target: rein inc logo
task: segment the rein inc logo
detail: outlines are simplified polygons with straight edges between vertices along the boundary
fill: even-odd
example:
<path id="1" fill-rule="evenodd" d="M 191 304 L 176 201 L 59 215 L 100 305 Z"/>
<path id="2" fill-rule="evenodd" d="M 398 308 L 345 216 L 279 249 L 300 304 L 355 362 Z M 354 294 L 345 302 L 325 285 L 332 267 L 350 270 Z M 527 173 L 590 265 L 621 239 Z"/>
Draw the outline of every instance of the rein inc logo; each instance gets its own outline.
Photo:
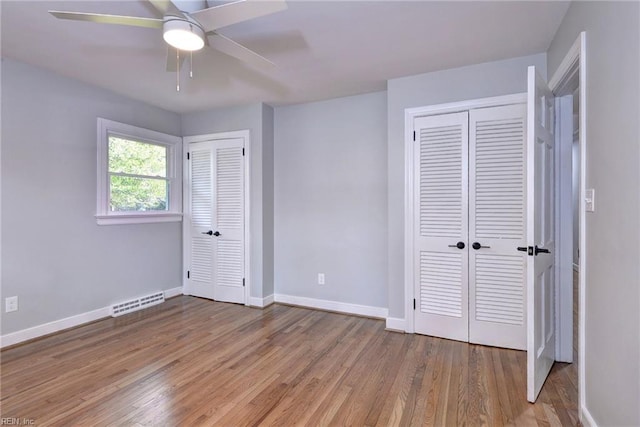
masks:
<path id="1" fill-rule="evenodd" d="M 0 425 L 4 426 L 5 425 L 11 425 L 15 426 L 24 425 L 35 425 L 35 419 L 31 418 L 6 417 L 2 417 L 1 419 L 0 417 Z"/>

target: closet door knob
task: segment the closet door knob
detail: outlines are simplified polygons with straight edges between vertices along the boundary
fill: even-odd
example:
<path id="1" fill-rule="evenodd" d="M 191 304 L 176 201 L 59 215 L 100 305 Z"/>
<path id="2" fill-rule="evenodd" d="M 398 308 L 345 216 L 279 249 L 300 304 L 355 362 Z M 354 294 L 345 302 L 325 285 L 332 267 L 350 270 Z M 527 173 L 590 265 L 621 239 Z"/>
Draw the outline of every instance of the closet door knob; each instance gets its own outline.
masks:
<path id="1" fill-rule="evenodd" d="M 472 245 L 472 247 L 474 250 L 478 250 L 482 248 L 490 248 L 490 246 L 484 246 L 482 245 L 478 242 L 474 242 Z"/>
<path id="2" fill-rule="evenodd" d="M 214 234 L 212 230 L 210 230 L 206 232 L 202 232 L 201 234 L 205 234 L 210 236 Z"/>
<path id="3" fill-rule="evenodd" d="M 463 248 L 464 250 L 465 246 L 464 242 L 460 241 L 456 243 L 458 244 L 453 245 L 449 245 L 447 246 L 452 248 L 455 247 L 462 250 Z"/>
<path id="4" fill-rule="evenodd" d="M 550 251 L 548 249 L 540 248 L 536 245 L 534 248 L 534 255 L 536 256 L 540 253 L 550 253 Z"/>

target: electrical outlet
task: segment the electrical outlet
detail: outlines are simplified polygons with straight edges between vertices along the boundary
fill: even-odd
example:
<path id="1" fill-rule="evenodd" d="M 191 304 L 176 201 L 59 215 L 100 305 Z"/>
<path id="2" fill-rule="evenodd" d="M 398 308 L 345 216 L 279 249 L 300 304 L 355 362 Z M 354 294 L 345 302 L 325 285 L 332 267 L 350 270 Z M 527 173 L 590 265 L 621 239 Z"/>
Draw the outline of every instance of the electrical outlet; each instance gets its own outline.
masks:
<path id="1" fill-rule="evenodd" d="M 324 285 L 325 283 L 325 274 L 323 273 L 318 273 L 318 284 L 320 285 Z"/>
<path id="2" fill-rule="evenodd" d="M 18 299 L 17 295 L 12 297 L 7 297 L 5 300 L 5 312 L 10 312 L 17 311 L 18 309 Z"/>

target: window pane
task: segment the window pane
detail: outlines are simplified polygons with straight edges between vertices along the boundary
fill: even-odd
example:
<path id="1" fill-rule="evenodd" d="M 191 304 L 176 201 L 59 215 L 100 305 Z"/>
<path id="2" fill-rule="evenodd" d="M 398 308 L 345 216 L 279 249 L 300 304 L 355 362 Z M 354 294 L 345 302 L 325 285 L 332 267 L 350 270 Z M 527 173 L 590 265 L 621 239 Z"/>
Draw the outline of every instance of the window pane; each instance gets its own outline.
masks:
<path id="1" fill-rule="evenodd" d="M 109 136 L 109 172 L 163 177 L 167 177 L 167 148 L 164 146 L 134 141 L 113 136 Z"/>
<path id="2" fill-rule="evenodd" d="M 163 179 L 155 179 L 119 176 L 110 176 L 110 190 L 111 194 L 110 205 L 110 211 L 163 211 L 168 210 L 168 182 Z"/>

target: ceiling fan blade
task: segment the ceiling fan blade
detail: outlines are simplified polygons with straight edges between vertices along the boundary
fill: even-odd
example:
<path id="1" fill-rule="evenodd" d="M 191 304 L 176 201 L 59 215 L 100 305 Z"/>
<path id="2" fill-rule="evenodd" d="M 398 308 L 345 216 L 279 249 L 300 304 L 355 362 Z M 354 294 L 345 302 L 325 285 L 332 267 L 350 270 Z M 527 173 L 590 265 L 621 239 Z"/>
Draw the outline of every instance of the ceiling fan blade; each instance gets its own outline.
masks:
<path id="1" fill-rule="evenodd" d="M 259 68 L 267 69 L 276 67 L 274 63 L 265 58 L 253 51 L 218 33 L 211 33 L 207 35 L 209 46 L 219 51 Z"/>
<path id="2" fill-rule="evenodd" d="M 184 17 L 184 14 L 178 8 L 171 0 L 148 0 L 163 16 L 167 15 L 172 15 L 182 17 Z"/>
<path id="3" fill-rule="evenodd" d="M 115 24 L 122 25 L 143 27 L 150 28 L 162 28 L 163 24 L 163 19 L 139 17 L 102 14 L 77 12 L 53 11 L 48 12 L 57 18 L 62 19 L 85 21 L 97 23 Z"/>
<path id="4" fill-rule="evenodd" d="M 239 0 L 234 2 L 228 3 L 191 13 L 190 16 L 196 20 L 201 25 L 205 31 L 212 31 L 230 25 L 266 15 L 286 9 L 288 4 L 283 0 Z"/>
<path id="5" fill-rule="evenodd" d="M 166 70 L 169 72 L 175 72 L 179 69 L 181 69 L 185 59 L 188 54 L 187 52 L 180 52 L 179 61 L 178 60 L 178 49 L 168 45 L 167 56 L 167 61 Z"/>

